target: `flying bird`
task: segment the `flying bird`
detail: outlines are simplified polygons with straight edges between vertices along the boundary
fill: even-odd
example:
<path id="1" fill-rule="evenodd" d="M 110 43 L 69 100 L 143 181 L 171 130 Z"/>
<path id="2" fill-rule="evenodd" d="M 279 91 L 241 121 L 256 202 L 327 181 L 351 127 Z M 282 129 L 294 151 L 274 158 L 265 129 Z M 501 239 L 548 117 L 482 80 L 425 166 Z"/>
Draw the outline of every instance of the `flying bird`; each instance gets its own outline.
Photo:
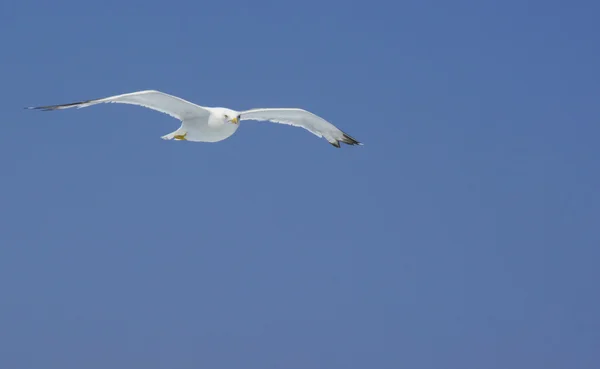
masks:
<path id="1" fill-rule="evenodd" d="M 48 111 L 72 108 L 82 108 L 103 103 L 119 103 L 137 105 L 167 114 L 181 122 L 180 127 L 175 131 L 161 137 L 161 139 L 200 142 L 217 142 L 226 139 L 235 133 L 239 127 L 240 121 L 246 120 L 265 121 L 289 125 L 304 128 L 320 138 L 324 138 L 332 145 L 339 148 L 340 142 L 349 145 L 362 145 L 362 144 L 324 119 L 308 111 L 297 108 L 262 108 L 240 111 L 219 107 L 202 107 L 178 97 L 154 90 L 145 90 L 97 99 L 58 105 L 31 107 L 25 109 L 30 109 Z"/>

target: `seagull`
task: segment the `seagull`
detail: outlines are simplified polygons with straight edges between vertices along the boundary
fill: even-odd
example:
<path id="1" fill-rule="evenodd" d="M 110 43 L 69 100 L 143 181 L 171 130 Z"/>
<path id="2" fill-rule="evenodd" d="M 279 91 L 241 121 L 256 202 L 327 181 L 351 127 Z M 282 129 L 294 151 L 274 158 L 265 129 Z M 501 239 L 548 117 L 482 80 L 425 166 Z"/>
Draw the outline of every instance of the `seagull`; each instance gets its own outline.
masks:
<path id="1" fill-rule="evenodd" d="M 165 140 L 171 140 L 201 142 L 218 142 L 226 139 L 235 133 L 239 127 L 240 121 L 244 120 L 265 121 L 289 125 L 303 128 L 320 138 L 324 138 L 336 148 L 340 148 L 340 142 L 349 145 L 364 145 L 324 119 L 306 110 L 297 108 L 260 108 L 240 111 L 219 107 L 202 107 L 178 97 L 155 90 L 145 90 L 102 98 L 65 104 L 33 107 L 27 107 L 26 109 L 49 111 L 72 108 L 82 108 L 103 103 L 119 103 L 137 105 L 167 114 L 181 122 L 181 126 L 175 131 L 160 137 Z"/>

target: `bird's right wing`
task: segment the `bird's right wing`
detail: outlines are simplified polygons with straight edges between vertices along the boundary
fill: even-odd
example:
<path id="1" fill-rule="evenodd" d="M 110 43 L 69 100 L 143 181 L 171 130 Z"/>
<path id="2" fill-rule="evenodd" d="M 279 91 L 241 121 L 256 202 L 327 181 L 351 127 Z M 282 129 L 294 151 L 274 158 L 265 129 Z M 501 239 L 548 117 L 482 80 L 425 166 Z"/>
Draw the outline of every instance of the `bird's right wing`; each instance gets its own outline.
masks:
<path id="1" fill-rule="evenodd" d="M 119 103 L 137 105 L 167 114 L 179 120 L 199 118 L 204 116 L 208 117 L 211 113 L 206 108 L 192 103 L 178 97 L 154 90 L 140 91 L 98 99 L 84 101 L 58 105 L 31 107 L 27 109 L 43 110 L 45 111 L 72 108 L 81 108 L 102 103 Z"/>

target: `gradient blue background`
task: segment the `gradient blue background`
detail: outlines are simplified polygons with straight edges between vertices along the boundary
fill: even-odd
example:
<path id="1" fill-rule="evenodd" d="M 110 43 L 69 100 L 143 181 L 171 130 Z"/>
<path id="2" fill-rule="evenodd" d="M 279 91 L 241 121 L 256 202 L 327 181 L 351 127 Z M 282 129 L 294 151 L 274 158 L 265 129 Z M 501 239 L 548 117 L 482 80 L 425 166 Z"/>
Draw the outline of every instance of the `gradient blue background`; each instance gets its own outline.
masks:
<path id="1" fill-rule="evenodd" d="M 599 228 L 600 34 L 598 1 L 409 1 L 397 2 L 161 2 L 4 1 L 0 7 L 0 119 L 0 369 L 246 368 L 250 369 L 469 368 L 598 368 L 600 364 Z M 23 110 L 25 106 L 63 103 L 155 88 L 206 106 L 251 107 L 303 107 L 321 115 L 366 144 L 362 147 L 333 147 L 300 128 L 245 121 L 235 135 L 217 145 L 164 141 L 159 138 L 180 125 L 167 115 L 131 106 L 107 105 L 49 113 Z"/>

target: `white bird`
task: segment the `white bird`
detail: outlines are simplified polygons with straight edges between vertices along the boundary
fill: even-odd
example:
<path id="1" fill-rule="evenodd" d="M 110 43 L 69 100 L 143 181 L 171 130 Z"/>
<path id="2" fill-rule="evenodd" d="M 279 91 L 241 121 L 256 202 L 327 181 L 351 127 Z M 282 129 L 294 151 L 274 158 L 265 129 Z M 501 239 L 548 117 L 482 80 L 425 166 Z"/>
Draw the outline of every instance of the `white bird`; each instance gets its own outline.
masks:
<path id="1" fill-rule="evenodd" d="M 145 90 L 97 99 L 58 105 L 31 107 L 26 109 L 47 110 L 55 110 L 71 108 L 82 108 L 102 103 L 119 103 L 137 105 L 158 111 L 169 115 L 179 120 L 182 124 L 177 130 L 161 137 L 166 140 L 181 140 L 199 142 L 218 142 L 230 137 L 238 129 L 240 121 L 247 120 L 266 121 L 290 125 L 303 128 L 321 138 L 325 138 L 329 143 L 338 148 L 340 147 L 340 142 L 350 145 L 362 145 L 362 144 L 324 119 L 308 111 L 297 108 L 263 108 L 240 111 L 218 107 L 203 107 L 174 96 L 155 90 Z"/>

